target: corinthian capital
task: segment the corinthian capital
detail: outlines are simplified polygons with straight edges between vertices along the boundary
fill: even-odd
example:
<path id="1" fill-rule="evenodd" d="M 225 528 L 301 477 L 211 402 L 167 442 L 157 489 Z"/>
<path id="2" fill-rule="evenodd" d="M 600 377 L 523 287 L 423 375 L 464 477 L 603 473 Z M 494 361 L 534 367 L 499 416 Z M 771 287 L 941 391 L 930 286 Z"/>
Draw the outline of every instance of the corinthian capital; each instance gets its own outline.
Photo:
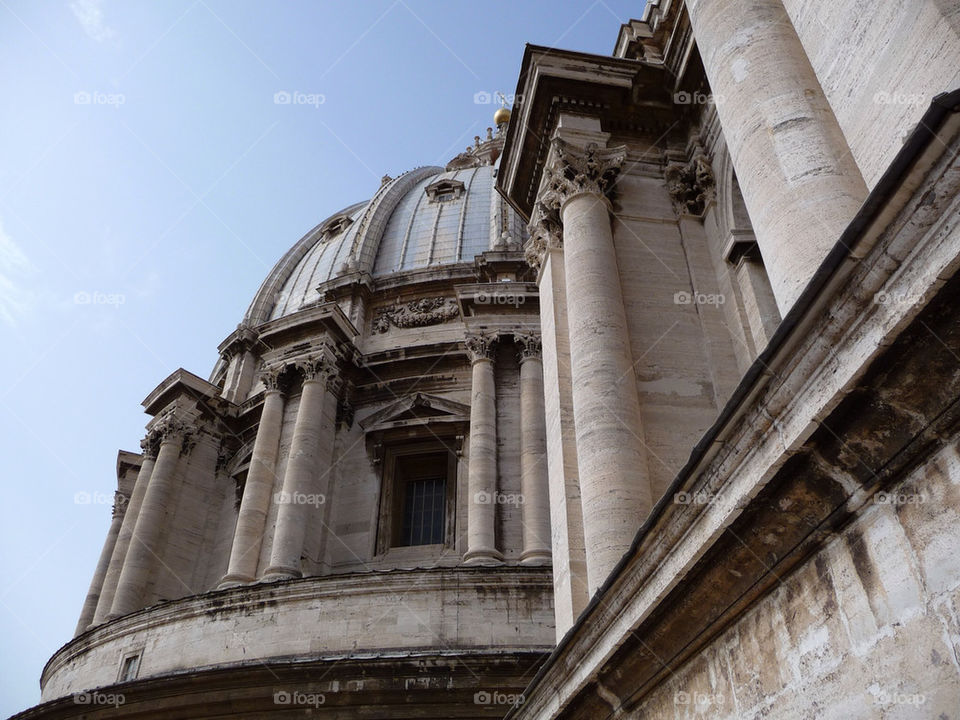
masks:
<path id="1" fill-rule="evenodd" d="M 337 376 L 337 369 L 335 363 L 325 355 L 319 355 L 298 361 L 295 366 L 302 376 L 304 381 L 319 381 L 329 385 L 335 381 Z"/>
<path id="2" fill-rule="evenodd" d="M 521 363 L 529 359 L 540 359 L 542 356 L 542 342 L 540 334 L 518 334 L 514 337 L 518 350 L 518 358 Z"/>
<path id="3" fill-rule="evenodd" d="M 540 197 L 545 206 L 558 210 L 568 198 L 585 193 L 607 198 L 611 195 L 615 181 L 626 158 L 626 146 L 611 148 L 603 148 L 593 142 L 582 148 L 559 138 L 552 140 L 552 161 L 545 167 Z"/>
<path id="4" fill-rule="evenodd" d="M 542 202 L 538 202 L 535 206 L 528 227 L 529 239 L 524 249 L 526 262 L 533 267 L 538 268 L 542 265 L 545 252 L 549 249 L 562 247 L 562 227 L 557 210 L 549 208 Z"/>
<path id="5" fill-rule="evenodd" d="M 286 365 L 281 365 L 262 366 L 259 373 L 259 378 L 267 391 L 278 391 L 283 392 L 284 386 L 281 377 L 286 369 Z"/>
<path id="6" fill-rule="evenodd" d="M 468 334 L 465 339 L 465 345 L 472 364 L 482 360 L 493 360 L 496 347 L 497 337 L 494 335 L 479 333 L 481 334 Z"/>

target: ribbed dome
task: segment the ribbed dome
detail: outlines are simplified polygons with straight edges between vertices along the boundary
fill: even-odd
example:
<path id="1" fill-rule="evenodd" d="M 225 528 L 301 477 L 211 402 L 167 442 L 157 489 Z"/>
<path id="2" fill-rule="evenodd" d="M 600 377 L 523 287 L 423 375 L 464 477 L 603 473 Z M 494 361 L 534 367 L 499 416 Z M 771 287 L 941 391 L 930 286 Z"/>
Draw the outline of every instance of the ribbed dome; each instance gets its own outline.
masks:
<path id="1" fill-rule="evenodd" d="M 370 201 L 356 204 L 342 210 L 315 227 L 290 250 L 273 269 L 248 310 L 245 321 L 253 325 L 290 314 L 319 301 L 318 287 L 346 273 L 362 271 L 379 278 L 393 273 L 459 263 L 472 263 L 475 256 L 495 246 L 505 232 L 514 242 L 522 243 L 525 236 L 524 223 L 494 189 L 496 165 L 482 164 L 461 169 L 419 168 L 392 179 L 387 178 Z"/>

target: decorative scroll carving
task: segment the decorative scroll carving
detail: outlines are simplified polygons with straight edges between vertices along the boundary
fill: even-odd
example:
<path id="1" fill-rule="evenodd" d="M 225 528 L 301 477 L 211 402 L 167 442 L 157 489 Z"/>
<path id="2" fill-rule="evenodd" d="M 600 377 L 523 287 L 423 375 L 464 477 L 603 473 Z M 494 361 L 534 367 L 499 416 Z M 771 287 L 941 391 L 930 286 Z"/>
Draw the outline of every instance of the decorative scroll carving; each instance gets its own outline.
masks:
<path id="1" fill-rule="evenodd" d="M 294 365 L 302 376 L 304 381 L 320 381 L 329 386 L 336 381 L 337 371 L 336 364 L 325 355 L 318 355 L 297 361 Z"/>
<path id="2" fill-rule="evenodd" d="M 442 323 L 459 316 L 459 307 L 454 299 L 441 297 L 435 298 L 425 298 L 402 304 L 395 304 L 380 310 L 373 324 L 373 333 L 385 333 L 389 331 L 391 325 L 403 328 L 424 326 Z"/>
<path id="3" fill-rule="evenodd" d="M 118 491 L 115 491 L 112 509 L 112 518 L 122 517 L 125 513 L 129 500 L 129 496 Z"/>
<path id="4" fill-rule="evenodd" d="M 158 453 L 159 443 L 157 442 L 157 438 L 152 432 L 148 432 L 144 439 L 141 440 L 140 444 L 144 461 L 149 460 L 155 460 Z"/>
<path id="5" fill-rule="evenodd" d="M 267 391 L 274 391 L 285 392 L 286 388 L 283 376 L 288 367 L 284 364 L 268 366 L 264 365 L 260 368 L 259 378 L 264 385 Z"/>
<path id="6" fill-rule="evenodd" d="M 701 152 L 696 154 L 688 164 L 673 163 L 666 168 L 664 176 L 674 209 L 677 214 L 701 215 L 704 211 L 707 204 L 715 198 L 715 182 L 712 168 L 705 155 Z"/>
<path id="7" fill-rule="evenodd" d="M 466 348 L 472 362 L 476 362 L 482 360 L 493 360 L 496 348 L 496 344 L 498 339 L 496 335 L 488 334 L 471 334 L 466 336 L 465 341 Z"/>
<path id="8" fill-rule="evenodd" d="M 538 202 L 534 208 L 528 230 L 530 236 L 524 248 L 525 258 L 528 264 L 535 268 L 539 268 L 542 264 L 545 252 L 549 249 L 562 247 L 562 227 L 558 211 Z"/>
<path id="9" fill-rule="evenodd" d="M 615 182 L 626 156 L 626 147 L 602 148 L 597 143 L 590 143 L 584 149 L 558 138 L 552 140 L 553 160 L 545 167 L 540 197 L 545 206 L 559 210 L 566 200 L 578 194 L 587 193 L 608 198 L 612 193 Z"/>
<path id="10" fill-rule="evenodd" d="M 517 334 L 514 337 L 518 350 L 518 359 L 521 363 L 526 360 L 531 359 L 541 359 L 542 355 L 542 340 L 540 334 Z"/>

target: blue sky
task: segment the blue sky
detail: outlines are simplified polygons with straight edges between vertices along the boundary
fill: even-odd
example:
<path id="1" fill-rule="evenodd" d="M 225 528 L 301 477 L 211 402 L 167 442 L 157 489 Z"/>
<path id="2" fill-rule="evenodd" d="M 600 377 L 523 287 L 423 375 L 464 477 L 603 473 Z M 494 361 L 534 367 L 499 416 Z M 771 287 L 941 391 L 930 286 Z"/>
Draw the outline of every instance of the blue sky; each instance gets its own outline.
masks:
<path id="1" fill-rule="evenodd" d="M 382 175 L 447 161 L 485 131 L 496 106 L 474 103 L 476 93 L 513 92 L 525 42 L 609 55 L 620 23 L 642 14 L 643 0 L 468 2 L 377 1 L 260 3 L 226 0 L 80 0 L 53 2 L 0 0 L 0 338 L 0 476 L 3 484 L 0 601 L 0 716 L 38 702 L 38 677 L 46 659 L 71 636 L 110 521 L 106 502 L 76 503 L 78 492 L 100 499 L 112 497 L 117 449 L 138 450 L 146 420 L 139 402 L 178 366 L 207 378 L 216 358 L 216 345 L 233 330 L 260 283 L 281 254 L 320 220 L 374 193 Z M 277 92 L 302 93 L 312 104 L 275 104 Z"/>

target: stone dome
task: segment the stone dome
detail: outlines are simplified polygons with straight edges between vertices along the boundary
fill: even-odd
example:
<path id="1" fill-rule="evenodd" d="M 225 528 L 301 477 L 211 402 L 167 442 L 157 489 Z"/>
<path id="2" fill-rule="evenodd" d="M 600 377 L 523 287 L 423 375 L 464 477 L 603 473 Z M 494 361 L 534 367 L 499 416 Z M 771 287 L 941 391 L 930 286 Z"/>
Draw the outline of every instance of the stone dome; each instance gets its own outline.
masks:
<path id="1" fill-rule="evenodd" d="M 519 248 L 525 237 L 525 224 L 495 189 L 497 166 L 495 159 L 477 152 L 497 140 L 468 149 L 444 168 L 433 166 L 421 167 L 394 178 L 385 177 L 371 200 L 349 206 L 318 224 L 288 251 L 268 275 L 243 320 L 252 326 L 292 314 L 320 301 L 320 291 L 348 275 L 364 272 L 375 279 L 394 274 L 464 263 L 472 264 L 476 255 L 497 247 Z"/>

